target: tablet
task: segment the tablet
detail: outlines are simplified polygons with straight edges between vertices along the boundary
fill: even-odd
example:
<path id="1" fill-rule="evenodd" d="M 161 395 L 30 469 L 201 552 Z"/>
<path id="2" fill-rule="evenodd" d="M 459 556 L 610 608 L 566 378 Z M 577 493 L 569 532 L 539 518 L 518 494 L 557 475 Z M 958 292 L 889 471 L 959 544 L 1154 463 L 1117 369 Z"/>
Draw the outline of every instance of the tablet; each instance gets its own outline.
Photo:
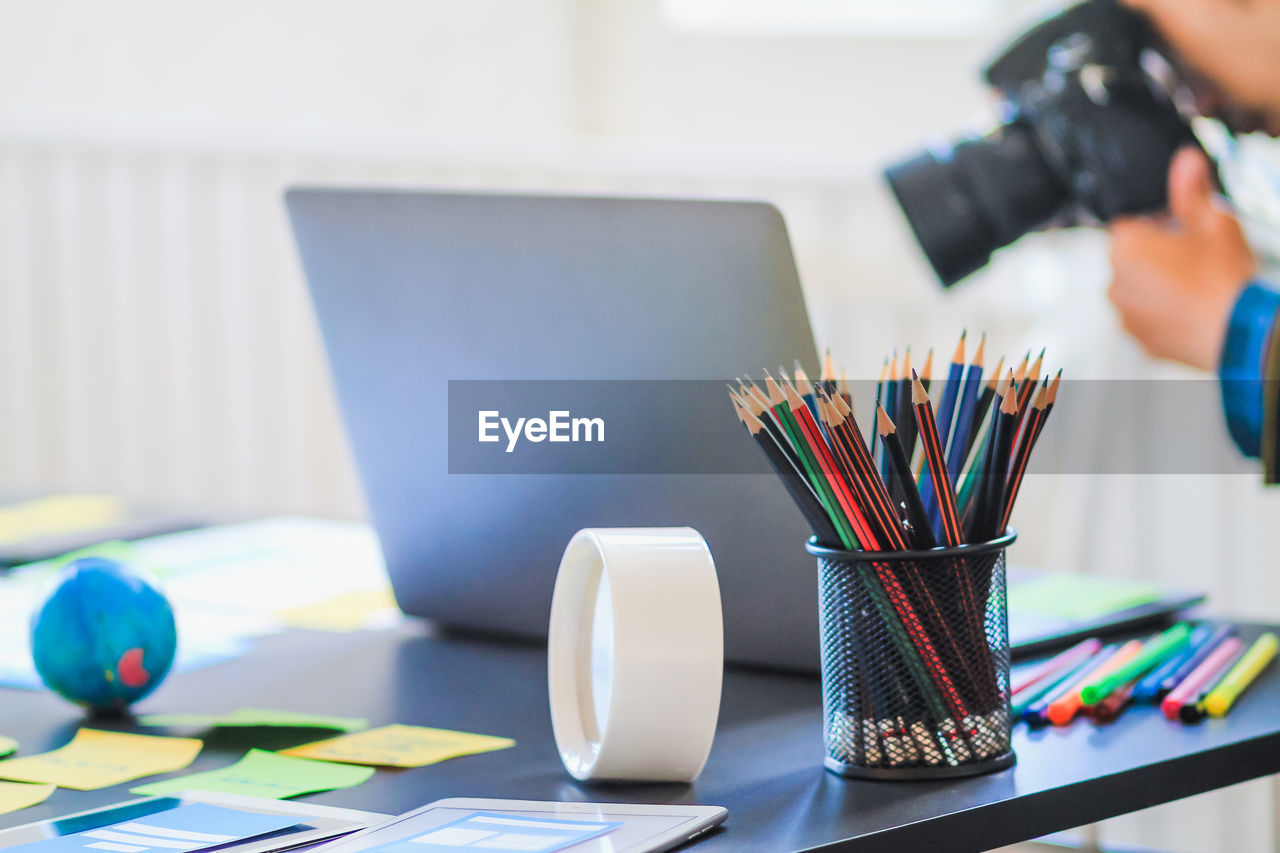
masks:
<path id="1" fill-rule="evenodd" d="M 322 846 L 324 853 L 491 853 L 508 850 L 523 853 L 653 853 L 672 849 L 717 828 L 726 818 L 728 810 L 715 806 L 657 805 L 544 802 L 472 798 L 442 799 L 350 836 Z"/>
<path id="2" fill-rule="evenodd" d="M 101 808 L 0 830 L 0 849 L 23 846 L 33 853 L 103 853 L 191 853 L 216 847 L 220 853 L 273 853 L 331 839 L 386 821 L 386 814 L 296 802 L 192 790 L 175 795 L 135 799 Z"/>

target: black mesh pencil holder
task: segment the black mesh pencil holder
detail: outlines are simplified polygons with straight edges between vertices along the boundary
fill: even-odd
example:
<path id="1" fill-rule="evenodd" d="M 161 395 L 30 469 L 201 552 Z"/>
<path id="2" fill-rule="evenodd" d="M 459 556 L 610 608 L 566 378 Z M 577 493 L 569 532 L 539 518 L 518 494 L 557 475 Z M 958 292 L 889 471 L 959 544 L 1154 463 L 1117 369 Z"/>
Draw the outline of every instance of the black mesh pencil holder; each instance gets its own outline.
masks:
<path id="1" fill-rule="evenodd" d="M 981 774 L 1011 766 L 1015 760 L 1011 743 L 1012 720 L 1009 701 L 1009 653 L 1005 549 L 1017 537 L 1013 530 L 988 543 L 925 551 L 875 553 L 825 548 L 811 538 L 806 549 L 817 557 L 819 577 L 821 666 L 824 712 L 825 767 L 841 775 L 894 780 L 933 779 Z"/>

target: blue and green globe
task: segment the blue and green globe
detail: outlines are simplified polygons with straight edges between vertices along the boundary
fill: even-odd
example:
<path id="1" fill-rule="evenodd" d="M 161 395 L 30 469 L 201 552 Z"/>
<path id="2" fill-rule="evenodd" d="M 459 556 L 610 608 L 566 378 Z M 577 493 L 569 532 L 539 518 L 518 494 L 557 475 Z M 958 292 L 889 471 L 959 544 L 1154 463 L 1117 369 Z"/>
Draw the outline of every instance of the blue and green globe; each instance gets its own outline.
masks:
<path id="1" fill-rule="evenodd" d="M 97 711 L 119 711 L 153 691 L 169 671 L 176 651 L 177 634 L 172 607 L 158 588 L 140 571 L 118 561 L 101 557 L 84 557 L 70 562 L 59 572 L 48 595 L 32 617 L 31 644 L 36 669 L 47 686 L 65 698 Z"/>

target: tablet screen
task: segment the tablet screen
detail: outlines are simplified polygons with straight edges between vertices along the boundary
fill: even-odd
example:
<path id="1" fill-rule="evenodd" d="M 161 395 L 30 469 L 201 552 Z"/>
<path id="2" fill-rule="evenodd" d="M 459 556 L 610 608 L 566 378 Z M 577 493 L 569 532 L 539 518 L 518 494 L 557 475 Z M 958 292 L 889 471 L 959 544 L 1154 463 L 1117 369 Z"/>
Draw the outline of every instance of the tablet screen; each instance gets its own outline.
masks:
<path id="1" fill-rule="evenodd" d="M 568 849 L 575 853 L 615 853 L 633 848 L 645 849 L 643 844 L 687 823 L 691 829 L 700 822 L 687 814 L 662 814 L 658 805 L 653 814 L 610 814 L 606 807 L 585 809 L 579 806 L 569 810 L 478 809 L 446 807 L 428 808 L 341 845 L 370 853 L 493 853 L 497 851 L 520 851 L 524 853 L 551 853 Z"/>

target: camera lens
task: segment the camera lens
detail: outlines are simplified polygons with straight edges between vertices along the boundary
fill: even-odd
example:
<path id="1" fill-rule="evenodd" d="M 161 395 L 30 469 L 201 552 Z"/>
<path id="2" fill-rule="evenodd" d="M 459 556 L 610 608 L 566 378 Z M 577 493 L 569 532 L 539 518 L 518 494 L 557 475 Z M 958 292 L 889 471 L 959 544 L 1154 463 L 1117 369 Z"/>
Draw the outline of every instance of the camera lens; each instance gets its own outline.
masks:
<path id="1" fill-rule="evenodd" d="M 926 150 L 887 168 L 884 174 L 915 235 L 944 286 L 951 286 L 987 264 L 992 253 L 1056 217 L 1069 202 L 1068 188 L 1050 170 L 1028 126 L 1017 119 L 984 136 L 965 138 L 943 149 Z"/>

